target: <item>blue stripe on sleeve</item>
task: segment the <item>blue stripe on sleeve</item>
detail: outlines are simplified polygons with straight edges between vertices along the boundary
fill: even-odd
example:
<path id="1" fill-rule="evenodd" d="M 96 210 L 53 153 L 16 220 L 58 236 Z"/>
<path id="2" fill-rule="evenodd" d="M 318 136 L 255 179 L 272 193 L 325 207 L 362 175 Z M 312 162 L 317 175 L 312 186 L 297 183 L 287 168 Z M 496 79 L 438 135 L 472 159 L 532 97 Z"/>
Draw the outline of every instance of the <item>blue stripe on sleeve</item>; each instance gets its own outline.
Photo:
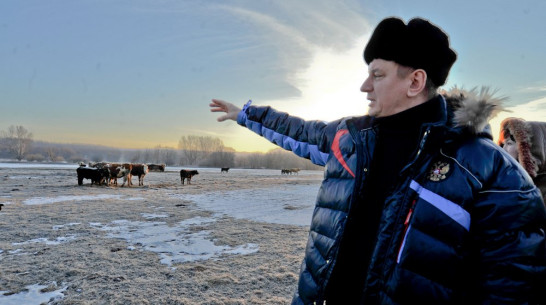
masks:
<path id="1" fill-rule="evenodd" d="M 264 127 L 261 123 L 249 120 L 246 114 L 246 111 L 242 110 L 238 116 L 237 122 L 241 125 L 245 126 L 254 132 L 286 150 L 290 150 L 300 157 L 309 158 L 311 162 L 317 165 L 323 166 L 326 164 L 329 153 L 324 153 L 319 150 L 317 145 L 313 145 L 305 142 L 301 142 L 280 133 L 278 133 L 271 129 Z"/>

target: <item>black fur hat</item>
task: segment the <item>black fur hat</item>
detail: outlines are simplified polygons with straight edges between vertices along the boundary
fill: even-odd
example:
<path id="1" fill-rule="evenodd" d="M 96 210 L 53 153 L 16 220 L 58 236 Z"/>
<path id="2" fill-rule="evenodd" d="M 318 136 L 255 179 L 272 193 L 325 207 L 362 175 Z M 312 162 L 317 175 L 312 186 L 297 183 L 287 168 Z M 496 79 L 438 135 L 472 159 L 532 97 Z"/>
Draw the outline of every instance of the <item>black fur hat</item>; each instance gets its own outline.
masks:
<path id="1" fill-rule="evenodd" d="M 425 19 L 415 18 L 409 21 L 407 25 L 400 19 L 392 17 L 387 18 L 380 22 L 374 31 L 364 51 L 364 58 L 367 64 L 377 58 L 393 61 L 399 64 L 417 69 L 422 69 L 426 71 L 427 75 L 437 87 L 445 84 L 450 69 L 457 57 L 456 53 L 449 47 L 449 38 L 442 30 Z"/>

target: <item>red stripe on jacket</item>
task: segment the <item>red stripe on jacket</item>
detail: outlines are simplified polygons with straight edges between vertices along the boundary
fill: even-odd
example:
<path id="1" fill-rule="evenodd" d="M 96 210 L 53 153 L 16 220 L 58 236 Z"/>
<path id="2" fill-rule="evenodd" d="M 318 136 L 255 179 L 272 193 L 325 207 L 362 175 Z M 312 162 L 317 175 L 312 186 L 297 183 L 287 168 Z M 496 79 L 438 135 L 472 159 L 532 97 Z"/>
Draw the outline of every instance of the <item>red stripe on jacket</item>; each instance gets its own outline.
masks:
<path id="1" fill-rule="evenodd" d="M 349 167 L 344 159 L 340 149 L 339 142 L 340 138 L 344 135 L 348 133 L 348 129 L 342 129 L 338 131 L 337 131 L 332 144 L 332 150 L 334 154 L 334 155 L 338 161 L 349 174 L 350 174 L 354 179 L 355 175 Z"/>

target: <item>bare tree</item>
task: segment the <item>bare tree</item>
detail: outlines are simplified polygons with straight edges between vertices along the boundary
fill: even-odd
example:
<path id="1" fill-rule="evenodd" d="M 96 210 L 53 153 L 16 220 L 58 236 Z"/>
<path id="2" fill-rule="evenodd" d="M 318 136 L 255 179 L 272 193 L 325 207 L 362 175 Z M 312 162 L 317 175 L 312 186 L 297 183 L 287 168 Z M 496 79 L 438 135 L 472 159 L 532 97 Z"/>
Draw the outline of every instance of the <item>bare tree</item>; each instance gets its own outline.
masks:
<path id="1" fill-rule="evenodd" d="M 232 148 L 227 148 L 227 147 L 220 151 L 211 152 L 207 157 L 200 165 L 204 166 L 217 167 L 235 167 L 235 150 Z"/>
<path id="2" fill-rule="evenodd" d="M 32 143 L 32 139 L 33 135 L 26 128 L 22 126 L 15 126 L 11 125 L 7 131 L 2 131 L 3 145 L 18 161 L 21 161 L 25 156 L 27 154 Z"/>
<path id="3" fill-rule="evenodd" d="M 53 147 L 48 147 L 46 150 L 47 159 L 52 162 L 56 160 L 57 156 L 57 149 Z"/>
<path id="4" fill-rule="evenodd" d="M 194 165 L 198 164 L 200 159 L 206 158 L 210 153 L 223 151 L 224 145 L 222 141 L 218 138 L 207 136 L 201 136 L 189 135 L 187 136 L 182 136 L 179 141 L 178 148 L 181 152 L 185 159 L 186 164 L 190 165 Z"/>

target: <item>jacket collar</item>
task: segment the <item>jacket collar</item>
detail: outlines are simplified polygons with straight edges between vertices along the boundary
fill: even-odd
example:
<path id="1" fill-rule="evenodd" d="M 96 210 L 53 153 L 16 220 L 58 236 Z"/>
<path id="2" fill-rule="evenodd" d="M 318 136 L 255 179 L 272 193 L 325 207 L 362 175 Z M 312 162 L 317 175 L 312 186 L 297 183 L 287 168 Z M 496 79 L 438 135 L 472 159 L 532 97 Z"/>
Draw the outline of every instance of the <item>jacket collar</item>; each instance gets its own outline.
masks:
<path id="1" fill-rule="evenodd" d="M 457 137 L 479 136 L 493 139 L 489 121 L 504 109 L 502 104 L 508 98 L 495 96 L 496 91 L 492 91 L 487 87 L 475 88 L 471 90 L 466 90 L 455 87 L 447 91 L 441 91 L 439 95 L 433 99 L 440 99 L 437 121 L 425 124 L 426 125 L 446 128 L 446 132 L 451 133 L 452 137 L 459 138 Z M 365 114 L 364 116 L 351 118 L 347 120 L 347 124 L 358 130 L 366 129 L 372 127 L 374 122 L 374 118 Z"/>

